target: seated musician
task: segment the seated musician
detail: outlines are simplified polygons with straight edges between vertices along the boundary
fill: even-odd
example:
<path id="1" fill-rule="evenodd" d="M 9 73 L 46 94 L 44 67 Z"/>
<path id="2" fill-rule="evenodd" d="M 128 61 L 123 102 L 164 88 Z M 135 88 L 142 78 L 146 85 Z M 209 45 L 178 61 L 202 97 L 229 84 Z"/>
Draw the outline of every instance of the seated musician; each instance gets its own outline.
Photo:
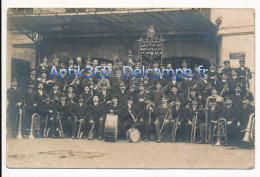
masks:
<path id="1" fill-rule="evenodd" d="M 95 132 L 98 132 L 98 138 L 100 141 L 103 137 L 104 125 L 106 113 L 106 111 L 103 105 L 101 104 L 100 104 L 98 95 L 94 95 L 93 98 L 93 103 L 90 105 L 89 110 L 90 114 L 89 119 L 89 124 L 87 124 L 87 128 L 88 136 L 90 135 L 92 130 Z M 91 137 L 88 138 L 91 139 Z"/>
<path id="2" fill-rule="evenodd" d="M 57 83 L 54 83 L 53 87 L 50 92 L 50 95 L 52 101 L 53 99 L 55 103 L 58 103 L 62 92 L 59 90 L 59 83 L 55 82 Z"/>
<path id="3" fill-rule="evenodd" d="M 248 128 L 249 127 L 251 126 L 252 122 L 252 120 L 250 123 L 250 115 L 253 113 L 255 113 L 255 107 L 252 105 L 251 104 L 249 100 L 245 95 L 243 98 L 243 103 L 242 107 L 240 107 L 239 115 L 238 119 L 237 126 L 239 129 L 240 130 L 239 135 L 239 140 L 241 141 L 243 138 L 246 132 L 249 131 Z"/>
<path id="4" fill-rule="evenodd" d="M 122 114 L 123 123 L 122 124 L 122 128 L 123 134 L 127 134 L 126 133 L 130 128 L 134 128 L 141 129 L 139 128 L 143 125 L 142 124 L 140 121 L 140 115 L 141 111 L 138 106 L 133 104 L 133 98 L 132 96 L 128 96 L 127 99 L 127 105 L 124 105 L 124 110 Z"/>
<path id="5" fill-rule="evenodd" d="M 223 107 L 224 103 L 224 101 L 223 97 L 222 97 L 217 94 L 217 90 L 215 86 L 212 86 L 211 91 L 211 95 L 207 98 L 205 107 L 208 107 L 209 101 L 209 99 L 214 98 L 216 98 L 216 101 L 219 107 Z"/>
<path id="6" fill-rule="evenodd" d="M 140 109 L 143 110 L 144 106 L 144 98 L 146 94 L 145 92 L 145 88 L 143 83 L 139 83 L 138 91 L 139 90 L 135 95 L 134 93 L 134 103 L 137 104 Z"/>
<path id="7" fill-rule="evenodd" d="M 149 141 L 150 137 L 151 134 L 155 132 L 154 122 L 156 118 L 156 110 L 157 110 L 155 105 L 152 101 L 152 98 L 148 93 L 144 98 L 145 107 L 142 112 L 140 122 L 144 122 L 144 136 L 145 142 Z"/>
<path id="8" fill-rule="evenodd" d="M 222 73 L 221 76 L 221 81 L 220 79 L 217 83 L 217 87 L 218 95 L 222 96 L 223 97 L 224 97 L 230 94 L 230 91 L 229 86 L 230 88 L 229 84 L 230 85 L 227 79 L 228 77 L 226 73 Z"/>
<path id="9" fill-rule="evenodd" d="M 81 136 L 81 132 L 83 135 L 84 136 L 86 136 L 86 125 L 87 119 L 89 116 L 89 109 L 87 105 L 85 104 L 84 103 L 84 99 L 81 97 L 80 97 L 77 103 L 73 105 L 71 113 L 72 113 L 73 121 L 72 137 L 71 138 L 73 139 L 77 137 L 78 138 L 82 137 Z"/>
<path id="10" fill-rule="evenodd" d="M 56 107 L 56 114 L 59 113 L 61 120 L 64 133 L 65 137 L 70 137 L 72 136 L 73 122 L 72 116 L 73 118 L 72 109 L 73 105 L 70 101 L 66 99 L 66 94 L 64 93 L 62 93 L 60 97 L 60 99 L 59 103 L 57 103 L 55 107 Z"/>
<path id="11" fill-rule="evenodd" d="M 172 117 L 172 110 L 171 106 L 167 104 L 167 97 L 164 95 L 162 95 L 161 99 L 161 103 L 162 103 L 158 108 L 158 112 L 157 117 L 155 121 L 155 128 L 157 137 L 157 141 L 156 142 L 160 143 L 163 139 L 166 143 L 167 142 L 171 140 L 171 133 L 169 133 L 169 122 L 171 121 Z"/>
<path id="12" fill-rule="evenodd" d="M 118 115 L 118 138 L 123 139 L 125 136 L 125 134 L 123 134 L 123 128 L 122 123 L 123 125 L 122 115 L 121 117 L 123 109 L 122 108 L 119 104 L 118 100 L 118 96 L 117 95 L 113 95 L 112 100 L 112 102 L 108 105 L 107 110 L 107 114 L 113 114 Z"/>
<path id="13" fill-rule="evenodd" d="M 178 98 L 175 98 L 175 99 L 171 101 L 174 101 L 174 105 L 172 109 L 172 113 L 173 119 L 171 121 L 171 132 L 173 136 L 173 123 L 174 125 L 177 121 L 177 125 L 178 128 L 176 132 L 175 142 L 176 141 L 186 137 L 183 137 L 184 133 L 185 135 L 185 128 L 184 124 L 185 120 L 185 116 L 186 108 L 185 109 L 182 105 L 181 99 L 180 101 Z M 171 137 L 171 142 L 173 142 L 173 137 Z M 178 119 L 178 123 L 177 120 L 177 118 Z"/>
<path id="14" fill-rule="evenodd" d="M 107 91 L 107 86 L 102 86 L 100 91 L 97 93 L 99 98 L 99 102 L 105 106 L 106 108 L 107 104 L 109 104 L 111 102 L 112 98 L 112 94 L 108 89 Z"/>
<path id="15" fill-rule="evenodd" d="M 75 95 L 74 90 L 72 86 L 69 86 L 68 88 L 67 95 L 66 99 L 70 102 L 74 104 L 75 104 L 76 98 L 76 93 Z"/>
<path id="16" fill-rule="evenodd" d="M 207 133 L 207 138 L 206 142 L 205 143 L 213 143 L 213 138 L 216 138 L 212 136 L 215 135 L 217 131 L 217 123 L 219 116 L 220 111 L 221 111 L 220 107 L 216 104 L 216 98 L 211 98 L 208 100 L 209 106 L 205 108 L 205 116 L 208 115 L 207 128 L 205 126 L 206 126 L 205 122 L 204 124 L 200 134 L 201 134 L 202 139 L 198 142 L 199 144 L 205 141 L 205 133 Z M 208 142 L 207 141 L 208 139 L 210 141 Z M 208 132 L 205 132 L 206 131 Z"/>
<path id="17" fill-rule="evenodd" d="M 185 130 L 186 138 L 185 142 L 191 142 L 191 134 L 192 126 L 193 126 L 202 130 L 204 126 L 204 117 L 203 110 L 200 110 L 198 107 L 198 103 L 197 99 L 193 99 L 195 100 L 192 100 L 192 105 L 191 107 L 187 109 L 187 112 L 185 124 Z M 196 141 L 196 134 L 200 131 L 196 131 L 194 137 Z M 194 121 L 197 117 L 196 125 L 195 126 Z M 202 138 L 200 133 L 200 135 L 200 141 Z"/>
<path id="18" fill-rule="evenodd" d="M 222 118 L 226 119 L 227 129 L 226 136 L 227 134 L 227 141 L 225 145 L 233 144 L 236 140 L 236 133 L 235 135 L 236 126 L 237 122 L 238 112 L 236 112 L 234 105 L 233 105 L 231 97 L 227 96 L 225 99 L 225 105 L 222 109 L 219 117 Z"/>
<path id="19" fill-rule="evenodd" d="M 46 94 L 45 100 L 43 100 L 40 104 L 39 109 L 39 113 L 41 117 L 40 132 L 40 136 L 42 137 L 46 137 L 46 139 L 49 135 L 49 131 L 50 131 L 53 138 L 55 137 L 55 130 L 54 113 L 54 101 L 52 100 L 50 100 L 50 95 Z"/>
<path id="20" fill-rule="evenodd" d="M 151 92 L 153 99 L 153 101 L 157 106 L 161 104 L 161 99 L 164 92 L 161 90 L 161 81 L 159 81 L 161 80 L 157 81 L 155 87 L 157 88 Z"/>

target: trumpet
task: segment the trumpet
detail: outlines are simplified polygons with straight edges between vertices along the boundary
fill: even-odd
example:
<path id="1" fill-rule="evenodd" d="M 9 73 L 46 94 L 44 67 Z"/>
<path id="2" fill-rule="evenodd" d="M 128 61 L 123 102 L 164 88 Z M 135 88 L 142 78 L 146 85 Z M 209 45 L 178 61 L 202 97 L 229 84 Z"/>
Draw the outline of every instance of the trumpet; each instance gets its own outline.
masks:
<path id="1" fill-rule="evenodd" d="M 217 126 L 217 140 L 215 144 L 217 146 L 218 146 L 226 142 L 227 140 L 227 123 L 226 119 L 222 118 L 221 117 L 218 121 Z"/>
<path id="2" fill-rule="evenodd" d="M 22 139 L 22 114 L 23 112 L 21 106 L 19 106 L 19 123 L 18 132 L 17 139 Z"/>
<path id="3" fill-rule="evenodd" d="M 191 143 L 194 143 L 195 142 L 196 134 L 196 130 L 197 126 L 196 128 L 197 120 L 197 116 L 198 112 L 195 112 L 195 117 L 193 117 L 192 121 L 191 136 Z"/>
<path id="4" fill-rule="evenodd" d="M 102 78 L 99 83 L 98 82 L 94 88 L 94 90 L 95 90 L 99 89 L 104 82 L 105 80 L 105 78 Z"/>
<path id="5" fill-rule="evenodd" d="M 34 135 L 34 131 L 37 130 L 38 130 L 38 134 L 39 134 L 40 126 L 40 116 L 36 113 L 35 112 L 32 116 L 31 125 L 30 133 L 29 135 L 29 139 L 33 139 L 35 138 Z"/>
<path id="6" fill-rule="evenodd" d="M 248 124 L 246 130 L 244 130 L 245 132 L 245 134 L 242 140 L 244 142 L 249 142 L 253 141 L 254 143 L 255 133 L 255 113 L 251 113 L 253 114 L 250 114 Z"/>

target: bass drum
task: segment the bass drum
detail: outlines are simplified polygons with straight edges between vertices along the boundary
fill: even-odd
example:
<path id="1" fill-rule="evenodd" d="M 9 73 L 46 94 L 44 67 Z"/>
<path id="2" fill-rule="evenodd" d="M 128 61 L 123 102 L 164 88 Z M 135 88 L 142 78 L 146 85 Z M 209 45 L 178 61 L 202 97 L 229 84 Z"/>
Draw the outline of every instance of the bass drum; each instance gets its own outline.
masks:
<path id="1" fill-rule="evenodd" d="M 108 114 L 107 113 L 105 125 L 104 135 L 105 141 L 115 141 L 113 142 L 117 141 L 118 127 L 118 115 Z"/>
<path id="2" fill-rule="evenodd" d="M 130 142 L 135 143 L 139 142 L 140 138 L 140 132 L 135 128 L 131 128 L 127 131 L 126 136 L 127 140 Z"/>

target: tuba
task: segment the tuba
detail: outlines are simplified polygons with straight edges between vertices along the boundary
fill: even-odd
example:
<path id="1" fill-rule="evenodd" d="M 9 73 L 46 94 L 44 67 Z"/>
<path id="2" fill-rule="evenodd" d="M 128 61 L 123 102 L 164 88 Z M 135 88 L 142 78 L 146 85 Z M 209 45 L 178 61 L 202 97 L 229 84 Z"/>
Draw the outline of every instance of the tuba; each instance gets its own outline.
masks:
<path id="1" fill-rule="evenodd" d="M 33 139 L 35 138 L 34 136 L 34 132 L 35 130 L 39 132 L 38 133 L 39 135 L 40 125 L 40 116 L 36 113 L 35 112 L 32 116 L 31 125 L 29 137 L 29 139 Z"/>
<path id="2" fill-rule="evenodd" d="M 244 130 L 241 132 L 245 131 L 245 134 L 242 140 L 244 142 L 252 142 L 250 141 L 254 142 L 255 136 L 255 113 L 251 113 L 253 114 L 250 114 L 248 124 L 246 130 Z"/>
<path id="3" fill-rule="evenodd" d="M 215 144 L 217 146 L 218 146 L 226 142 L 227 140 L 227 122 L 225 118 L 219 118 L 217 125 L 217 140 Z"/>

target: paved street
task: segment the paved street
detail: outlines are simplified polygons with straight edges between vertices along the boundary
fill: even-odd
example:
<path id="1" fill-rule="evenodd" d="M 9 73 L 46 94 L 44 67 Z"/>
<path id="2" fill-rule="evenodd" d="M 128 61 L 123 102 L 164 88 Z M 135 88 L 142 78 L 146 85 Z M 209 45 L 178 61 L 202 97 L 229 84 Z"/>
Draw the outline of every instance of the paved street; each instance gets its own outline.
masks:
<path id="1" fill-rule="evenodd" d="M 90 141 L 86 140 L 56 139 L 34 139 L 36 140 L 24 139 L 20 140 L 16 139 L 7 139 L 7 167 L 12 168 L 245 168 L 254 168 L 254 150 L 241 149 L 233 147 L 228 147 L 200 144 L 202 145 L 185 143 L 161 143 L 149 142 L 129 143 L 126 141 L 119 141 L 115 143 L 95 140 Z"/>

